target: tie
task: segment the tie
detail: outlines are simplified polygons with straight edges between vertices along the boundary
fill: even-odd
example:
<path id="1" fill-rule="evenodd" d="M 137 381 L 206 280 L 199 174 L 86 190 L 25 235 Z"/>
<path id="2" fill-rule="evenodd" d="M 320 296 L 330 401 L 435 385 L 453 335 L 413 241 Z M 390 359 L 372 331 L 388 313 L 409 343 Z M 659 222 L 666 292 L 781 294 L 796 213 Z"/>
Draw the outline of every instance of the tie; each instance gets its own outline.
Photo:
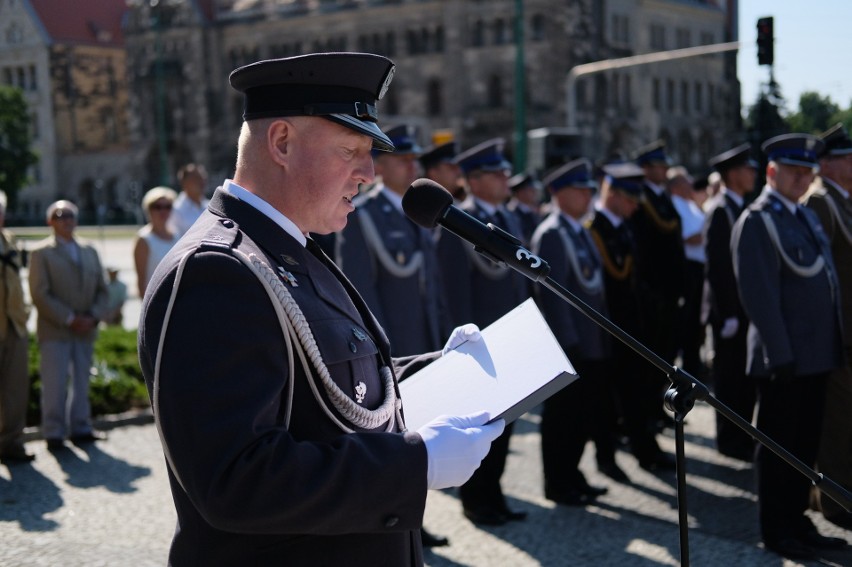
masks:
<path id="1" fill-rule="evenodd" d="M 812 231 L 811 227 L 801 206 L 797 206 L 795 215 L 800 222 L 803 226 L 806 234 L 810 242 L 816 246 L 817 242 L 815 237 Z"/>

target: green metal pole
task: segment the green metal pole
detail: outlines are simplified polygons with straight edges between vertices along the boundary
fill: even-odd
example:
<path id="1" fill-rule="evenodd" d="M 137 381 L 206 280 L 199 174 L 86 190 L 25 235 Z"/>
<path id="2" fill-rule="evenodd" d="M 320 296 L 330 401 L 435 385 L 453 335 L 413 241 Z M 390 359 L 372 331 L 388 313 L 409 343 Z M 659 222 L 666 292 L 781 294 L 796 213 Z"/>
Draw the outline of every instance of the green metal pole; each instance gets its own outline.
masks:
<path id="1" fill-rule="evenodd" d="M 516 48 L 515 71 L 515 131 L 514 135 L 515 141 L 514 172 L 518 173 L 526 170 L 527 156 L 526 123 L 525 113 L 526 105 L 525 86 L 524 41 L 524 27 L 523 0 L 515 0 L 515 31 L 514 35 Z"/>

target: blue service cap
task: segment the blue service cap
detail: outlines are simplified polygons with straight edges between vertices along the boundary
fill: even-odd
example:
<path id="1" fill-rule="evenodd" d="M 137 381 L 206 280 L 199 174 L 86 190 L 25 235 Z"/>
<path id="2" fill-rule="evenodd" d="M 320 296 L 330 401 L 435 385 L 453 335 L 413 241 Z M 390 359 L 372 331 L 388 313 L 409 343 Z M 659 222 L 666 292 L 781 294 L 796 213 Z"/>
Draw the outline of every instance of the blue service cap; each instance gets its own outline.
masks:
<path id="1" fill-rule="evenodd" d="M 744 143 L 717 155 L 709 159 L 707 164 L 721 173 L 740 166 L 746 166 L 757 169 L 758 164 L 751 156 L 751 145 L 748 143 Z"/>
<path id="2" fill-rule="evenodd" d="M 457 156 L 456 161 L 466 175 L 475 171 L 479 171 L 492 172 L 510 170 L 512 166 L 506 159 L 503 153 L 505 142 L 504 138 L 494 138 L 473 147 L 463 152 Z"/>
<path id="3" fill-rule="evenodd" d="M 819 136 L 820 140 L 824 143 L 824 150 L 817 156 L 820 158 L 852 154 L 852 142 L 846 129 L 842 123 L 837 124 Z"/>
<path id="4" fill-rule="evenodd" d="M 418 155 L 422 153 L 422 149 L 418 143 L 416 137 L 416 129 L 413 125 L 402 124 L 389 129 L 385 133 L 390 140 L 394 147 L 391 153 L 399 155 Z M 374 156 L 378 155 L 382 150 L 374 147 L 372 152 Z"/>
<path id="5" fill-rule="evenodd" d="M 259 61 L 236 69 L 229 75 L 229 82 L 234 89 L 244 94 L 244 120 L 290 116 L 321 116 L 372 138 L 375 148 L 385 151 L 393 151 L 393 144 L 377 125 L 378 115 L 375 102 L 383 97 L 393 77 L 395 68 L 393 62 L 382 56 L 364 53 L 317 53 L 293 57 Z"/>
<path id="6" fill-rule="evenodd" d="M 511 177 L 508 182 L 511 191 L 515 192 L 528 186 L 531 186 L 538 190 L 542 189 L 542 183 L 535 174 L 533 171 L 526 171 L 517 174 Z"/>
<path id="7" fill-rule="evenodd" d="M 796 133 L 773 137 L 762 144 L 762 149 L 769 160 L 782 164 L 814 168 L 818 166 L 817 157 L 825 145 L 822 141 L 813 135 Z"/>
<path id="8" fill-rule="evenodd" d="M 641 147 L 634 152 L 633 157 L 634 161 L 639 165 L 648 165 L 656 163 L 660 163 L 671 166 L 672 162 L 665 151 L 665 140 L 659 139 L 646 145 Z"/>
<path id="9" fill-rule="evenodd" d="M 567 187 L 587 188 L 596 189 L 597 185 L 592 176 L 593 170 L 592 162 L 585 158 L 579 158 L 560 166 L 549 173 L 543 180 L 545 186 L 554 192 Z"/>
<path id="10" fill-rule="evenodd" d="M 454 141 L 450 141 L 442 144 L 436 145 L 429 148 L 419 156 L 419 160 L 423 168 L 427 169 L 442 163 L 453 163 L 458 153 L 458 144 Z"/>
<path id="11" fill-rule="evenodd" d="M 644 177 L 644 172 L 636 163 L 628 162 L 603 164 L 602 169 L 605 176 L 605 180 L 610 186 L 636 198 L 641 196 Z"/>

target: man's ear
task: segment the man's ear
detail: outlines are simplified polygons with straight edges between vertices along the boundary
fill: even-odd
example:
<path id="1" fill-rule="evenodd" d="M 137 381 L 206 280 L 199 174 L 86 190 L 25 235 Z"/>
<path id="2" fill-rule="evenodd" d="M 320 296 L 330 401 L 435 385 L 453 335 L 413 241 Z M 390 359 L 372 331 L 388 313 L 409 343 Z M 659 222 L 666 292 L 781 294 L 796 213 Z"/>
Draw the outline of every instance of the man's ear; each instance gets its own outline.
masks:
<path id="1" fill-rule="evenodd" d="M 290 146 L 292 135 L 292 125 L 288 120 L 281 119 L 272 121 L 267 130 L 267 150 L 272 160 L 276 163 L 282 166 L 286 166 L 290 156 Z"/>

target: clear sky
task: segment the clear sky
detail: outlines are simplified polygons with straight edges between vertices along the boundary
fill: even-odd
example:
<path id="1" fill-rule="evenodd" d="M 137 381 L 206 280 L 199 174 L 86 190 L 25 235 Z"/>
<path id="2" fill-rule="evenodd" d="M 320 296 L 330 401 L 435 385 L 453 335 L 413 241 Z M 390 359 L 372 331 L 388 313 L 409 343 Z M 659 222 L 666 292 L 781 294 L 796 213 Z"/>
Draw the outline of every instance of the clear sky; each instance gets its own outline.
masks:
<path id="1" fill-rule="evenodd" d="M 738 54 L 738 68 L 744 113 L 756 101 L 761 84 L 769 81 L 769 67 L 757 65 L 756 24 L 759 17 L 774 16 L 775 56 L 775 79 L 786 102 L 787 111 L 795 112 L 798 108 L 799 97 L 803 92 L 814 91 L 829 98 L 843 109 L 848 108 L 852 102 L 852 0 L 739 0 L 739 39 L 742 45 Z"/>

